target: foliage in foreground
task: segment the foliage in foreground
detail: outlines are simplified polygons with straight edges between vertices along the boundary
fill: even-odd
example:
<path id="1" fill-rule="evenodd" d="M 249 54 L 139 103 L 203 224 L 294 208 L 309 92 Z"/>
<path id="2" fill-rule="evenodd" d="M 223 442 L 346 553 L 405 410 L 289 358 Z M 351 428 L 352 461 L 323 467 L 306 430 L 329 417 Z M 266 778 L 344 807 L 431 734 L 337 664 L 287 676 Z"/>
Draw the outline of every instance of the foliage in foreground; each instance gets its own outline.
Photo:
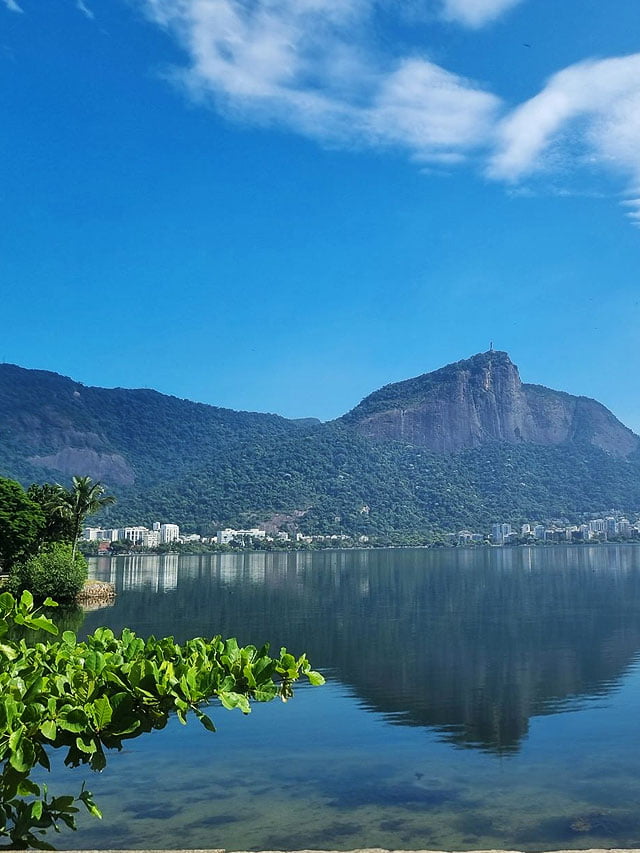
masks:
<path id="1" fill-rule="evenodd" d="M 142 639 L 126 628 L 118 639 L 110 629 L 102 628 L 80 643 L 73 632 L 65 631 L 60 639 L 30 644 L 14 635 L 32 629 L 58 634 L 53 622 L 33 610 L 33 596 L 26 590 L 18 601 L 7 591 L 0 598 L 0 838 L 9 838 L 14 847 L 54 848 L 41 837 L 51 828 L 58 832 L 62 823 L 73 830 L 80 803 L 97 817 L 101 816 L 90 792 L 83 787 L 77 796 L 49 797 L 46 787 L 30 780 L 31 771 L 39 765 L 49 770 L 51 749 L 66 749 L 65 765 L 87 765 L 95 771 L 106 767 L 106 749 L 121 749 L 123 741 L 165 726 L 173 710 L 184 724 L 190 710 L 210 732 L 216 728 L 201 706 L 216 697 L 226 709 L 238 708 L 249 714 L 251 701 L 270 701 L 279 695 L 284 702 L 293 695 L 292 682 L 305 675 L 314 686 L 325 682 L 320 674 L 312 670 L 304 654 L 297 659 L 283 648 L 276 659 L 268 656 L 268 645 L 239 647 L 235 640 L 197 638 L 180 645 L 171 637 Z"/>

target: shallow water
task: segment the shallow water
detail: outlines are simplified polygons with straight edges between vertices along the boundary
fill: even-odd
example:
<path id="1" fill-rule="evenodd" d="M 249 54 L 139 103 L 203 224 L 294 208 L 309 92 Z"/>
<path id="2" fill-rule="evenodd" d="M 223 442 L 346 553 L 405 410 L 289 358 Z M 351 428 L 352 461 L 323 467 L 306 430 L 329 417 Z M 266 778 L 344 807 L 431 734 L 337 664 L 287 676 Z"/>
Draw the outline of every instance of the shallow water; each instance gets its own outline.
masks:
<path id="1" fill-rule="evenodd" d="M 173 634 L 176 638 L 217 633 L 309 654 L 312 664 L 328 677 L 325 688 L 299 688 L 292 702 L 254 706 L 251 716 L 212 708 L 218 732 L 209 734 L 194 719 L 184 728 L 174 719 L 165 730 L 129 742 L 125 751 L 111 754 L 104 773 L 54 768 L 50 787 L 57 792 L 73 792 L 85 777 L 105 815 L 103 822 L 82 816 L 80 832 L 59 837 L 66 848 L 221 847 L 229 850 L 375 847 L 412 849 L 640 847 L 640 753 L 638 731 L 640 700 L 640 545 L 499 549 L 405 550 L 98 559 L 92 562 L 92 576 L 117 584 L 116 605 L 86 614 L 83 633 L 105 624 L 117 631 L 127 625 L 142 634 Z"/>

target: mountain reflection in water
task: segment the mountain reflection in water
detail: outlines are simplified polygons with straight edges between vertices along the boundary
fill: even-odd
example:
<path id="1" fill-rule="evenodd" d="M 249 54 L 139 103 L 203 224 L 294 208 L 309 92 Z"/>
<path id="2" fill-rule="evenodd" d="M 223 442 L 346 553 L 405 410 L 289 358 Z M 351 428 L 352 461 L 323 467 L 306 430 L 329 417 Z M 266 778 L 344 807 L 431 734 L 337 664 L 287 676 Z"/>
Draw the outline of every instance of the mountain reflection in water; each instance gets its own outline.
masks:
<path id="1" fill-rule="evenodd" d="M 176 555 L 128 557 L 94 560 L 91 575 L 115 583 L 118 595 L 114 608 L 87 614 L 82 632 L 89 632 L 105 622 L 117 632 L 127 625 L 141 634 L 174 635 L 179 641 L 197 635 L 236 636 L 241 643 L 271 641 L 273 648 L 285 645 L 295 652 L 306 651 L 314 665 L 350 687 L 365 707 L 384 714 L 392 723 L 433 728 L 451 744 L 502 754 L 519 750 L 532 716 L 573 709 L 613 690 L 640 649 L 640 547 L 606 546 L 424 550 L 418 549 L 212 555 L 180 558 Z"/>

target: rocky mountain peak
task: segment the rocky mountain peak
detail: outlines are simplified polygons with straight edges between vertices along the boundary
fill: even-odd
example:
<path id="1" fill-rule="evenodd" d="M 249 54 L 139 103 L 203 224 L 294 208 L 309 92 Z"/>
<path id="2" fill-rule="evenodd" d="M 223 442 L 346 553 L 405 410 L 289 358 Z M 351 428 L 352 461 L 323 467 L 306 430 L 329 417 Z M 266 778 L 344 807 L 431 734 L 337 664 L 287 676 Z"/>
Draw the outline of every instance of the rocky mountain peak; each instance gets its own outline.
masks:
<path id="1" fill-rule="evenodd" d="M 386 386 L 370 395 L 342 419 L 366 437 L 398 440 L 437 452 L 449 453 L 497 442 L 555 445 L 570 443 L 590 443 L 616 456 L 627 456 L 640 446 L 640 439 L 622 424 L 602 405 L 588 398 L 574 396 L 539 386 L 522 383 L 517 367 L 506 352 L 491 349 L 415 378 Z"/>

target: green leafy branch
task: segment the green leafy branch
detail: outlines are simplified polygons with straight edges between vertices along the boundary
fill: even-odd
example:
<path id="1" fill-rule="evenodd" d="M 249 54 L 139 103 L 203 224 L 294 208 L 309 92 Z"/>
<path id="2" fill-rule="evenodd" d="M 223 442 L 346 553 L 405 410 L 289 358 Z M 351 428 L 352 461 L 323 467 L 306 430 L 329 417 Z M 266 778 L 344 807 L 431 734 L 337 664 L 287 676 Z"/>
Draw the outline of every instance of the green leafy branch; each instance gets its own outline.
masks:
<path id="1" fill-rule="evenodd" d="M 24 636 L 15 639 L 16 631 L 37 630 L 57 635 L 56 625 L 34 608 L 32 594 L 26 590 L 18 601 L 9 593 L 0 594 L 0 836 L 10 838 L 13 846 L 53 849 L 42 837 L 51 828 L 58 832 L 61 823 L 73 829 L 79 803 L 97 817 L 101 816 L 90 792 L 83 787 L 78 797 L 48 797 L 46 786 L 38 786 L 28 777 L 37 765 L 50 769 L 49 750 L 66 748 L 65 764 L 75 766 L 86 764 L 98 772 L 106 766 L 105 750 L 122 748 L 123 741 L 165 726 L 174 710 L 182 724 L 191 710 L 208 731 L 215 731 L 214 722 L 201 708 L 216 697 L 225 708 L 250 713 L 251 701 L 266 702 L 279 696 L 285 702 L 293 695 L 292 684 L 303 675 L 313 686 L 325 683 L 323 677 L 312 669 L 305 655 L 295 658 L 282 647 L 279 657 L 269 657 L 269 645 L 240 647 L 235 639 L 197 638 L 178 645 L 172 637 L 142 639 L 126 628 L 118 638 L 110 629 L 100 628 L 81 643 L 73 632 L 65 630 L 60 639 L 28 644 Z M 49 598 L 44 605 L 55 605 Z"/>

